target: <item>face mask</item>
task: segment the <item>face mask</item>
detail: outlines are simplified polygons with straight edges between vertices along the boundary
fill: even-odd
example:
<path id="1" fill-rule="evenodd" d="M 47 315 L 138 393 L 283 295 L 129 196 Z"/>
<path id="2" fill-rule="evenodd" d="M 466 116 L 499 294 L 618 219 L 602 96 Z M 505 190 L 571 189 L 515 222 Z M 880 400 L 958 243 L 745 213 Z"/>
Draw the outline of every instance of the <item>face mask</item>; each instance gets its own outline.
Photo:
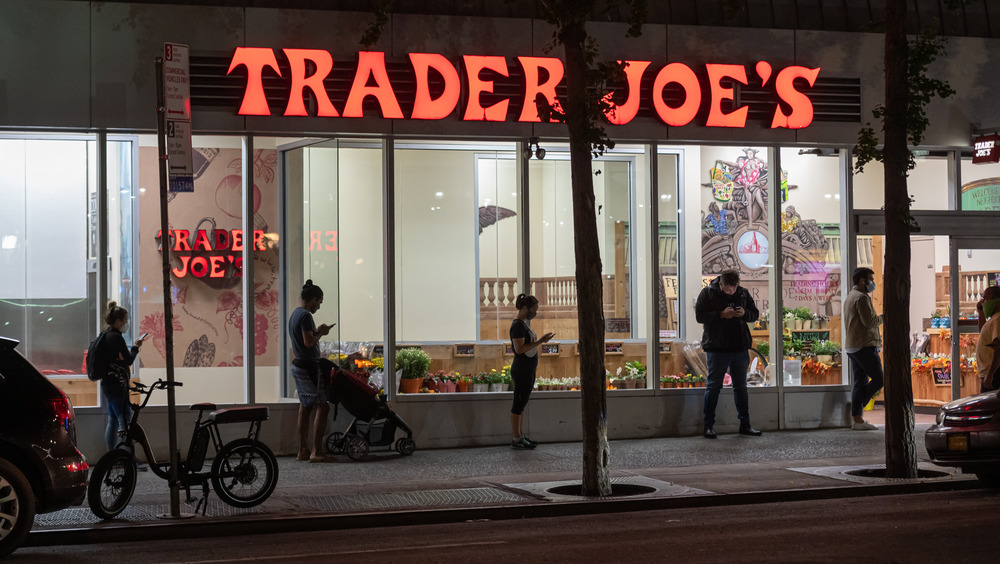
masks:
<path id="1" fill-rule="evenodd" d="M 866 287 L 867 292 L 869 293 L 874 292 L 875 288 L 876 290 L 876 285 L 874 281 L 869 281 Z"/>
<path id="2" fill-rule="evenodd" d="M 996 298 L 988 300 L 983 303 L 983 312 L 987 318 L 991 317 L 1000 307 L 1000 298 Z"/>
<path id="3" fill-rule="evenodd" d="M 131 323 L 127 322 L 121 326 L 120 331 L 120 332 L 124 334 L 128 332 L 130 328 L 130 324 Z"/>
<path id="4" fill-rule="evenodd" d="M 528 315 L 528 319 L 530 320 L 535 318 L 537 316 L 537 312 L 530 312 Z"/>

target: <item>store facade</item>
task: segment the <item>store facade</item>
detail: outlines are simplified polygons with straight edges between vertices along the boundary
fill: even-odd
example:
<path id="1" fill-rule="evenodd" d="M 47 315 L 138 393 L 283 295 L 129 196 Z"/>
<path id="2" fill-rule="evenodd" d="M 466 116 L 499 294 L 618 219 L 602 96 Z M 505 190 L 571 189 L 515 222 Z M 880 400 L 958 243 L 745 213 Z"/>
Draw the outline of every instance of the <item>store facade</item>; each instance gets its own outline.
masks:
<path id="1" fill-rule="evenodd" d="M 506 335 L 516 294 L 526 290 L 541 299 L 535 330 L 558 334 L 543 356 L 527 422 L 538 441 L 572 441 L 580 437 L 570 166 L 564 125 L 541 123 L 528 100 L 558 93 L 559 50 L 544 51 L 551 30 L 539 19 L 396 15 L 380 44 L 361 52 L 356 41 L 371 15 L 356 13 L 53 1 L 44 16 L 32 2 L 11 2 L 4 18 L 24 33 L 3 35 L 0 45 L 17 56 L 0 63 L 6 83 L 0 111 L 1 260 L 8 274 L 0 283 L 0 328 L 74 400 L 86 454 L 99 454 L 103 417 L 95 387 L 82 376 L 82 352 L 99 327 L 103 303 L 112 298 L 132 311 L 132 332 L 150 332 L 136 377 L 148 383 L 165 374 L 160 244 L 171 246 L 176 373 L 179 403 L 269 404 L 268 442 L 279 452 L 294 451 L 295 389 L 288 370 L 286 320 L 307 278 L 327 292 L 317 319 L 335 325 L 325 352 L 354 352 L 372 361 L 415 346 L 432 356 L 431 372 L 477 377 L 510 364 Z M 882 207 L 880 166 L 853 174 L 850 146 L 881 96 L 882 36 L 873 34 L 648 25 L 639 39 L 625 39 L 623 24 L 593 24 L 604 57 L 631 61 L 628 86 L 617 93 L 608 132 L 618 145 L 593 162 L 604 292 L 610 437 L 632 438 L 699 433 L 702 395 L 689 345 L 701 336 L 692 308 L 699 289 L 725 268 L 737 268 L 768 319 L 752 329 L 761 359 L 750 397 L 754 425 L 765 430 L 838 426 L 848 422 L 849 376 L 839 359 L 841 307 L 854 265 L 881 266 L 879 228 L 859 222 Z M 1000 123 L 989 93 L 996 82 L 995 39 L 951 38 L 948 57 L 934 66 L 959 94 L 930 108 L 931 125 L 909 182 L 915 208 L 966 220 L 914 235 L 912 329 L 954 303 L 956 335 L 929 321 L 927 352 L 971 357 L 959 320 L 1000 268 L 997 248 L 970 228 L 996 211 L 1000 164 L 972 164 L 972 130 Z M 159 236 L 154 60 L 168 41 L 191 46 L 194 192 L 170 193 L 168 238 Z M 382 380 L 421 448 L 506 443 L 510 392 L 398 394 L 393 373 Z M 958 370 L 944 378 L 942 357 L 916 357 L 915 392 L 928 403 L 967 394 Z M 720 428 L 737 423 L 728 395 L 720 404 Z M 639 378 L 625 378 L 632 360 L 647 367 Z"/>

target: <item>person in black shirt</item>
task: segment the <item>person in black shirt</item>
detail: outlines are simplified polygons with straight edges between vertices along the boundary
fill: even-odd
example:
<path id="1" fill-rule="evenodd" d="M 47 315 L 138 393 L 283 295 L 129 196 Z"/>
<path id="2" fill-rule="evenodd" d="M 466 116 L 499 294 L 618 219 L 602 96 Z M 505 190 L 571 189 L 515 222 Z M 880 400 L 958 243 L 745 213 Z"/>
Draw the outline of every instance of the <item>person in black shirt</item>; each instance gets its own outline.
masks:
<path id="1" fill-rule="evenodd" d="M 511 447 L 517 449 L 534 449 L 536 444 L 523 434 L 523 412 L 535 383 L 535 375 L 538 363 L 538 346 L 552 339 L 555 335 L 550 332 L 538 339 L 530 326 L 530 320 L 536 316 L 539 302 L 534 296 L 519 294 L 514 305 L 518 308 L 517 317 L 513 320 L 509 331 L 512 347 L 515 354 L 511 367 L 511 372 L 514 388 L 514 397 L 511 412 L 512 441 Z"/>
<path id="2" fill-rule="evenodd" d="M 119 441 L 120 434 L 124 433 L 131 415 L 128 386 L 130 374 L 129 370 L 138 354 L 143 340 L 136 340 L 134 346 L 128 347 L 122 334 L 129 330 L 129 312 L 114 301 L 109 301 L 108 310 L 104 320 L 108 326 L 102 337 L 97 352 L 102 358 L 94 363 L 103 368 L 104 372 L 100 380 L 102 400 L 108 411 L 105 439 L 107 450 L 112 451 Z"/>
<path id="3" fill-rule="evenodd" d="M 748 351 L 752 344 L 748 323 L 754 323 L 759 317 L 759 312 L 749 292 L 740 286 L 739 272 L 726 269 L 701 292 L 695 304 L 696 320 L 704 325 L 702 348 L 706 352 L 709 371 L 704 399 L 704 437 L 710 439 L 717 438 L 713 428 L 715 421 L 715 413 L 725 374 L 730 373 L 734 390 L 734 397 L 740 423 L 739 434 L 759 437 L 762 433 L 751 426 L 748 405 L 747 374 L 749 363 Z"/>
<path id="4" fill-rule="evenodd" d="M 325 387 L 325 378 L 319 378 L 319 361 L 321 357 L 319 342 L 320 338 L 328 334 L 332 326 L 323 324 L 317 328 L 312 315 L 320 309 L 324 296 L 322 289 L 314 284 L 310 278 L 302 288 L 300 306 L 294 310 L 290 317 L 288 329 L 294 353 L 292 371 L 300 404 L 297 421 L 297 432 L 299 439 L 298 461 L 320 462 L 324 460 L 322 453 L 322 442 L 325 431 L 329 409 Z M 310 419 L 312 419 L 313 441 L 311 445 L 308 441 Z"/>

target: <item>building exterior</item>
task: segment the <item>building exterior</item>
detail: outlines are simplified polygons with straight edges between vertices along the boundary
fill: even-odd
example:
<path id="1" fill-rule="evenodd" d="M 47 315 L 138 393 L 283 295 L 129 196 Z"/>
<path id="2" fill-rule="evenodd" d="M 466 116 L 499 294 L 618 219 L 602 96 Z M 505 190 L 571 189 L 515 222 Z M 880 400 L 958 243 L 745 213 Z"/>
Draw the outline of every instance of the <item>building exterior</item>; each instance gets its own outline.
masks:
<path id="1" fill-rule="evenodd" d="M 270 442 L 279 453 L 294 451 L 295 388 L 289 372 L 286 321 L 306 278 L 327 291 L 318 321 L 337 324 L 323 350 L 375 359 L 387 350 L 418 346 L 432 357 L 431 371 L 477 377 L 510 364 L 507 335 L 516 294 L 527 291 L 542 301 L 535 329 L 558 334 L 544 354 L 527 422 L 538 441 L 575 440 L 580 436 L 570 167 L 564 125 L 540 122 L 532 100 L 562 94 L 560 49 L 547 50 L 551 29 L 544 21 L 513 12 L 396 14 L 375 47 L 357 45 L 370 13 L 296 8 L 310 3 L 251 3 L 244 6 L 3 0 L 0 69 L 0 264 L 0 330 L 69 394 L 78 408 L 84 451 L 99 454 L 102 419 L 96 388 L 82 375 L 83 356 L 109 298 L 132 311 L 132 335 L 151 333 L 136 376 L 150 382 L 165 374 L 155 67 L 166 42 L 189 46 L 193 191 L 170 193 L 173 328 L 179 403 L 271 404 Z M 724 268 L 737 268 L 768 319 L 752 329 L 762 358 L 750 400 L 755 426 L 766 430 L 845 425 L 850 378 L 838 359 L 817 358 L 809 349 L 840 338 L 840 303 L 857 264 L 881 270 L 881 166 L 853 173 L 851 147 L 882 95 L 882 35 L 857 31 L 791 28 L 772 13 L 771 28 L 677 24 L 682 17 L 655 9 L 640 38 L 627 39 L 621 22 L 592 23 L 603 57 L 629 61 L 626 83 L 617 86 L 607 132 L 618 144 L 594 162 L 605 301 L 611 438 L 634 438 L 699 432 L 701 404 L 695 343 L 702 333 L 692 311 L 698 291 Z M 985 14 L 971 18 L 930 72 L 950 82 L 958 94 L 927 108 L 931 123 L 908 183 L 925 230 L 914 236 L 912 327 L 919 330 L 935 310 L 956 312 L 954 339 L 940 327 L 927 327 L 927 351 L 969 358 L 976 348 L 956 318 L 973 312 L 981 290 L 1000 272 L 995 243 L 982 236 L 999 205 L 1000 164 L 972 164 L 972 137 L 999 127 L 997 39 L 989 37 L 998 14 Z M 381 379 L 423 448 L 506 442 L 510 393 L 397 393 L 394 374 Z M 943 359 L 916 357 L 915 396 L 928 404 L 967 394 L 975 380 L 945 372 Z M 630 360 L 648 367 L 638 380 L 618 376 Z M 718 429 L 737 421 L 724 398 Z"/>

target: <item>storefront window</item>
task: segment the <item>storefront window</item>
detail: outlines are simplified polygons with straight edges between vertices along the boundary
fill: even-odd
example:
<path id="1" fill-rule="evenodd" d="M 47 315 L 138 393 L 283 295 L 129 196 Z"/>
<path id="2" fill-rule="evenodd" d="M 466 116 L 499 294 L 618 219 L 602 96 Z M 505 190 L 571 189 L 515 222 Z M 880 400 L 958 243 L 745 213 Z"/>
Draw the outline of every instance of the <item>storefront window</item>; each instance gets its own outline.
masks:
<path id="1" fill-rule="evenodd" d="M 658 154 L 658 183 L 656 195 L 658 224 L 657 235 L 658 277 L 659 285 L 657 309 L 659 318 L 657 339 L 660 357 L 660 372 L 658 379 L 662 388 L 673 388 L 681 384 L 679 377 L 686 375 L 683 351 L 679 340 L 680 334 L 679 260 L 681 248 L 678 226 L 678 207 L 679 163 L 684 152 L 669 154 Z"/>
<path id="2" fill-rule="evenodd" d="M 246 401 L 243 355 L 243 325 L 242 246 L 254 245 L 255 271 L 269 272 L 266 263 L 274 260 L 275 249 L 268 250 L 265 235 L 277 221 L 275 201 L 261 196 L 274 193 L 274 150 L 255 150 L 254 234 L 243 234 L 242 159 L 241 137 L 197 136 L 192 138 L 194 165 L 194 191 L 168 194 L 173 292 L 172 296 L 175 378 L 186 385 L 176 391 L 177 403 L 242 403 Z M 165 329 L 161 259 L 159 248 L 159 173 L 155 136 L 141 136 L 139 152 L 139 311 L 131 314 L 133 328 L 150 334 L 140 356 L 142 381 L 149 383 L 165 376 Z M 263 307 L 256 312 L 268 319 L 267 327 L 257 323 L 257 350 L 276 345 L 279 333 L 265 330 L 276 322 L 277 303 L 269 312 Z M 166 403 L 165 394 L 152 398 L 153 403 Z M 270 165 L 271 177 L 264 172 Z"/>
<path id="3" fill-rule="evenodd" d="M 330 333 L 319 342 L 325 357 L 336 359 L 345 368 L 357 368 L 345 357 L 352 355 L 369 359 L 383 347 L 383 248 L 382 151 L 379 143 L 338 140 L 317 141 L 282 139 L 280 143 L 289 148 L 282 149 L 285 176 L 286 226 L 288 261 L 286 308 L 289 313 L 300 305 L 302 285 L 309 279 L 324 290 L 324 302 L 314 317 L 317 324 L 333 325 Z M 295 388 L 290 371 L 285 369 L 285 396 L 294 398 Z M 279 346 L 290 347 L 286 329 L 287 319 L 282 319 Z"/>
<path id="4" fill-rule="evenodd" d="M 519 229 L 515 145 L 447 142 L 404 142 L 395 144 L 395 197 L 397 348 L 419 347 L 431 357 L 431 373 L 461 374 L 482 384 L 501 384 L 499 375 L 512 358 L 505 355 L 509 322 L 516 314 L 515 297 L 524 290 L 517 287 Z M 411 385 L 423 383 L 402 380 L 407 393 Z M 433 388 L 439 381 L 428 381 Z"/>
<path id="5" fill-rule="evenodd" d="M 774 316 L 769 302 L 768 274 L 770 251 L 768 230 L 771 219 L 768 215 L 769 187 L 767 151 L 764 147 L 701 147 L 699 154 L 700 169 L 694 178 L 700 179 L 699 193 L 701 238 L 700 259 L 701 287 L 688 289 L 692 303 L 702 288 L 706 287 L 725 270 L 734 269 L 740 273 L 741 285 L 749 291 L 760 312 L 760 320 L 750 326 L 755 348 L 762 353 L 752 358 L 748 381 L 750 386 L 775 385 L 769 378 L 762 359 L 769 356 L 764 348 L 769 345 L 766 324 Z M 698 347 L 687 353 L 687 368 L 696 386 L 705 386 L 707 363 L 704 353 Z M 688 335 L 688 342 L 700 341 L 702 326 L 697 326 L 697 333 Z M 692 306 L 688 314 L 694 319 L 695 315 Z M 688 264 L 699 258 L 696 252 Z"/>
<path id="6" fill-rule="evenodd" d="M 844 380 L 841 327 L 842 278 L 840 193 L 841 177 L 841 161 L 836 150 L 820 149 L 781 149 L 781 163 L 783 171 L 781 216 L 783 303 L 782 318 L 785 336 L 782 346 L 787 385 L 840 385 Z"/>
<path id="7" fill-rule="evenodd" d="M 70 397 L 75 406 L 97 406 L 97 387 L 86 378 L 83 353 L 96 333 L 98 312 L 96 243 L 98 225 L 96 213 L 96 145 L 92 137 L 73 138 L 0 138 L 0 252 L 0 269 L 4 274 L 0 279 L 0 335 L 20 341 L 18 349 Z"/>
<path id="8" fill-rule="evenodd" d="M 993 211 L 1000 210 L 1000 163 L 972 164 L 972 157 L 962 157 L 961 162 L 961 206 L 963 210 Z"/>
<path id="9" fill-rule="evenodd" d="M 914 151 L 915 168 L 907 173 L 907 188 L 912 200 L 911 208 L 915 210 L 943 210 L 954 209 L 950 204 L 948 193 L 948 163 L 944 154 L 921 152 Z M 854 192 L 854 209 L 878 210 L 884 206 L 884 168 L 881 162 L 872 162 L 867 165 L 862 174 L 854 174 L 853 180 Z"/>

